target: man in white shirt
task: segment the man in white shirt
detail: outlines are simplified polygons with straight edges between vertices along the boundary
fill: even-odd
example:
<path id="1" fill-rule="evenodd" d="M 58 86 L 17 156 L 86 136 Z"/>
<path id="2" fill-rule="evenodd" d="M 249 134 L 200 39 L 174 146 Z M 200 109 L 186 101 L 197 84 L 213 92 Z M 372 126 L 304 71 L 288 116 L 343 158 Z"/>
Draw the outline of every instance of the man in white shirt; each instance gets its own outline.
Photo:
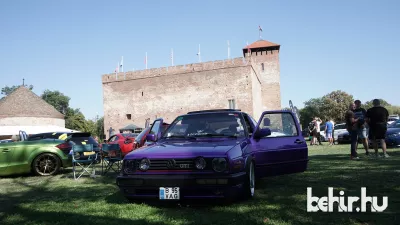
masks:
<path id="1" fill-rule="evenodd" d="M 320 125 L 322 122 L 322 120 L 320 118 L 316 117 L 315 118 L 315 122 L 317 137 L 317 139 L 319 143 L 319 145 L 322 145 L 321 141 L 320 132 Z"/>

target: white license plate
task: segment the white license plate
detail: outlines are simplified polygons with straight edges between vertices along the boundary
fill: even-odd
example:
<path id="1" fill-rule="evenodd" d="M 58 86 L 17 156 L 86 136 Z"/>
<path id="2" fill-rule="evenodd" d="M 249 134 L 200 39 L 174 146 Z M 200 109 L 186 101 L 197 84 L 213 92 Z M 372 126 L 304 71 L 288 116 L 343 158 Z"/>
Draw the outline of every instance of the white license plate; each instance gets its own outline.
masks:
<path id="1" fill-rule="evenodd" d="M 180 198 L 180 192 L 179 187 L 160 187 L 159 192 L 159 199 L 166 200 L 164 199 L 179 200 Z"/>

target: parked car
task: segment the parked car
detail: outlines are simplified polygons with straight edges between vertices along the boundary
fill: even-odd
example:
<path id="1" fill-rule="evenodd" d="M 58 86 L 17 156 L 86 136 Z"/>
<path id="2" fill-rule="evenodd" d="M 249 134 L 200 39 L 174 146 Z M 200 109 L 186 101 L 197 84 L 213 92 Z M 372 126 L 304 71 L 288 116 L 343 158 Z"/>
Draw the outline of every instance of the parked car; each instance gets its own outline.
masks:
<path id="1" fill-rule="evenodd" d="M 299 124 L 295 116 L 291 111 L 281 110 L 263 112 L 258 122 L 246 113 L 239 110 L 227 110 L 210 110 L 191 112 L 177 117 L 162 135 L 161 129 L 164 119 L 157 119 L 151 127 L 146 139 L 155 142 L 155 144 L 138 149 L 125 156 L 121 173 L 117 178 L 116 182 L 124 196 L 129 199 L 144 198 L 154 198 L 162 200 L 198 199 L 205 198 L 226 198 L 231 199 L 237 196 L 248 198 L 254 197 L 255 192 L 256 178 L 302 172 L 307 169 L 308 159 L 308 147 L 301 133 Z"/>
<path id="2" fill-rule="evenodd" d="M 396 120 L 387 127 L 386 137 L 385 140 L 387 147 L 400 147 L 400 120 Z M 373 141 L 369 140 L 369 144 L 372 149 L 372 142 Z M 380 142 L 379 142 L 378 143 L 379 148 L 381 144 Z"/>
<path id="3" fill-rule="evenodd" d="M 338 136 L 343 133 L 346 132 L 347 132 L 346 125 L 346 123 L 342 123 L 338 124 L 335 124 L 334 129 L 334 140 L 336 141 L 338 140 Z"/>
<path id="4" fill-rule="evenodd" d="M 351 144 L 351 139 L 350 135 L 348 131 L 345 131 L 338 135 L 338 138 L 336 139 L 339 145 L 340 144 Z M 358 143 L 362 143 L 362 141 L 359 137 L 358 139 Z"/>
<path id="5" fill-rule="evenodd" d="M 123 157 L 134 149 L 134 142 L 138 134 L 134 133 L 118 133 L 113 135 L 108 139 L 107 143 L 110 144 L 119 144 Z"/>
<path id="6" fill-rule="evenodd" d="M 27 135 L 24 131 L 20 131 L 18 136 L 16 136 L 12 142 L 0 143 L 0 176 L 4 176 L 28 173 L 32 172 L 37 175 L 44 176 L 54 175 L 58 173 L 61 167 L 71 167 L 71 158 L 68 156 L 71 149 L 66 141 L 57 139 L 47 139 L 27 140 Z"/>
<path id="7" fill-rule="evenodd" d="M 7 143 L 12 142 L 12 139 L 2 139 L 4 140 L 0 140 L 0 143 Z"/>
<path id="8" fill-rule="evenodd" d="M 62 147 L 66 149 L 72 149 L 72 145 L 76 144 L 77 145 L 92 144 L 93 146 L 93 151 L 98 153 L 101 149 L 101 145 L 91 136 L 91 133 L 87 132 L 48 132 L 44 133 L 41 133 L 29 135 L 29 136 L 26 141 L 33 141 L 45 139 L 59 139 L 61 135 L 65 135 L 69 136 L 68 142 L 63 143 Z M 79 154 L 81 159 L 87 158 L 88 157 L 81 154 Z M 97 159 L 95 163 L 97 164 L 101 162 L 100 158 Z"/>
<path id="9" fill-rule="evenodd" d="M 73 142 L 73 144 L 81 145 L 86 144 L 93 144 L 93 148 L 96 152 L 100 151 L 100 146 L 98 142 L 91 136 L 91 133 L 87 132 L 48 132 L 44 133 L 41 133 L 29 135 L 27 141 L 31 141 L 45 139 L 58 139 L 61 135 L 66 134 L 72 138 L 68 139 Z"/>

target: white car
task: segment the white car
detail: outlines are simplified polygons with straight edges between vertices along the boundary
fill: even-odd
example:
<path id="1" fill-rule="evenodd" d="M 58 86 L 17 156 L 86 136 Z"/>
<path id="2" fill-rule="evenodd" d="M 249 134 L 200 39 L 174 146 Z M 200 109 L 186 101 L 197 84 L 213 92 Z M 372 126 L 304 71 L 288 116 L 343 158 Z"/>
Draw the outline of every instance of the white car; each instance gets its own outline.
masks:
<path id="1" fill-rule="evenodd" d="M 400 116 L 397 114 L 393 114 L 395 115 L 389 115 L 388 122 L 388 124 L 390 124 L 394 122 L 395 121 L 400 119 Z"/>
<path id="2" fill-rule="evenodd" d="M 336 141 L 338 140 L 338 136 L 344 132 L 347 132 L 346 125 L 345 123 L 342 123 L 334 125 L 334 140 Z M 320 133 L 321 137 L 321 141 L 323 142 L 327 141 L 325 131 L 325 125 L 320 125 L 320 129 L 321 129 Z"/>

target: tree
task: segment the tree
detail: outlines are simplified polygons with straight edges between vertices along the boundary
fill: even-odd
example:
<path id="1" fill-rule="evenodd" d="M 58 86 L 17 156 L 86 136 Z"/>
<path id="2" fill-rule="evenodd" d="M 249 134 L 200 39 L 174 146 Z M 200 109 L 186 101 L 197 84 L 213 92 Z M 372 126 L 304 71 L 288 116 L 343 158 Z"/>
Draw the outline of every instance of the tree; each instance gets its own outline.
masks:
<path id="1" fill-rule="evenodd" d="M 69 106 L 69 104 L 70 98 L 62 93 L 58 91 L 55 91 L 45 90 L 41 96 L 41 98 L 54 107 L 61 113 L 65 115 Z"/>
<path id="2" fill-rule="evenodd" d="M 311 122 L 313 117 L 320 117 L 324 121 L 328 119 L 332 119 L 337 123 L 344 121 L 345 112 L 347 111 L 350 104 L 354 101 L 353 96 L 342 91 L 338 90 L 327 94 L 320 98 L 313 98 L 303 104 L 306 106 L 300 110 L 300 120 L 303 126 L 304 126 Z"/>
<path id="3" fill-rule="evenodd" d="M 87 132 L 88 128 L 85 117 L 84 116 L 82 112 L 80 112 L 80 109 L 73 109 L 68 107 L 66 111 L 66 115 L 65 124 L 66 128 L 76 130 Z"/>
<path id="4" fill-rule="evenodd" d="M 13 85 L 14 86 L 8 87 L 10 86 L 5 86 L 5 87 L 1 89 L 1 94 L 6 96 L 10 94 L 19 87 L 23 85 Z M 28 90 L 32 90 L 33 89 L 33 85 L 24 85 L 26 87 L 30 89 Z"/>

